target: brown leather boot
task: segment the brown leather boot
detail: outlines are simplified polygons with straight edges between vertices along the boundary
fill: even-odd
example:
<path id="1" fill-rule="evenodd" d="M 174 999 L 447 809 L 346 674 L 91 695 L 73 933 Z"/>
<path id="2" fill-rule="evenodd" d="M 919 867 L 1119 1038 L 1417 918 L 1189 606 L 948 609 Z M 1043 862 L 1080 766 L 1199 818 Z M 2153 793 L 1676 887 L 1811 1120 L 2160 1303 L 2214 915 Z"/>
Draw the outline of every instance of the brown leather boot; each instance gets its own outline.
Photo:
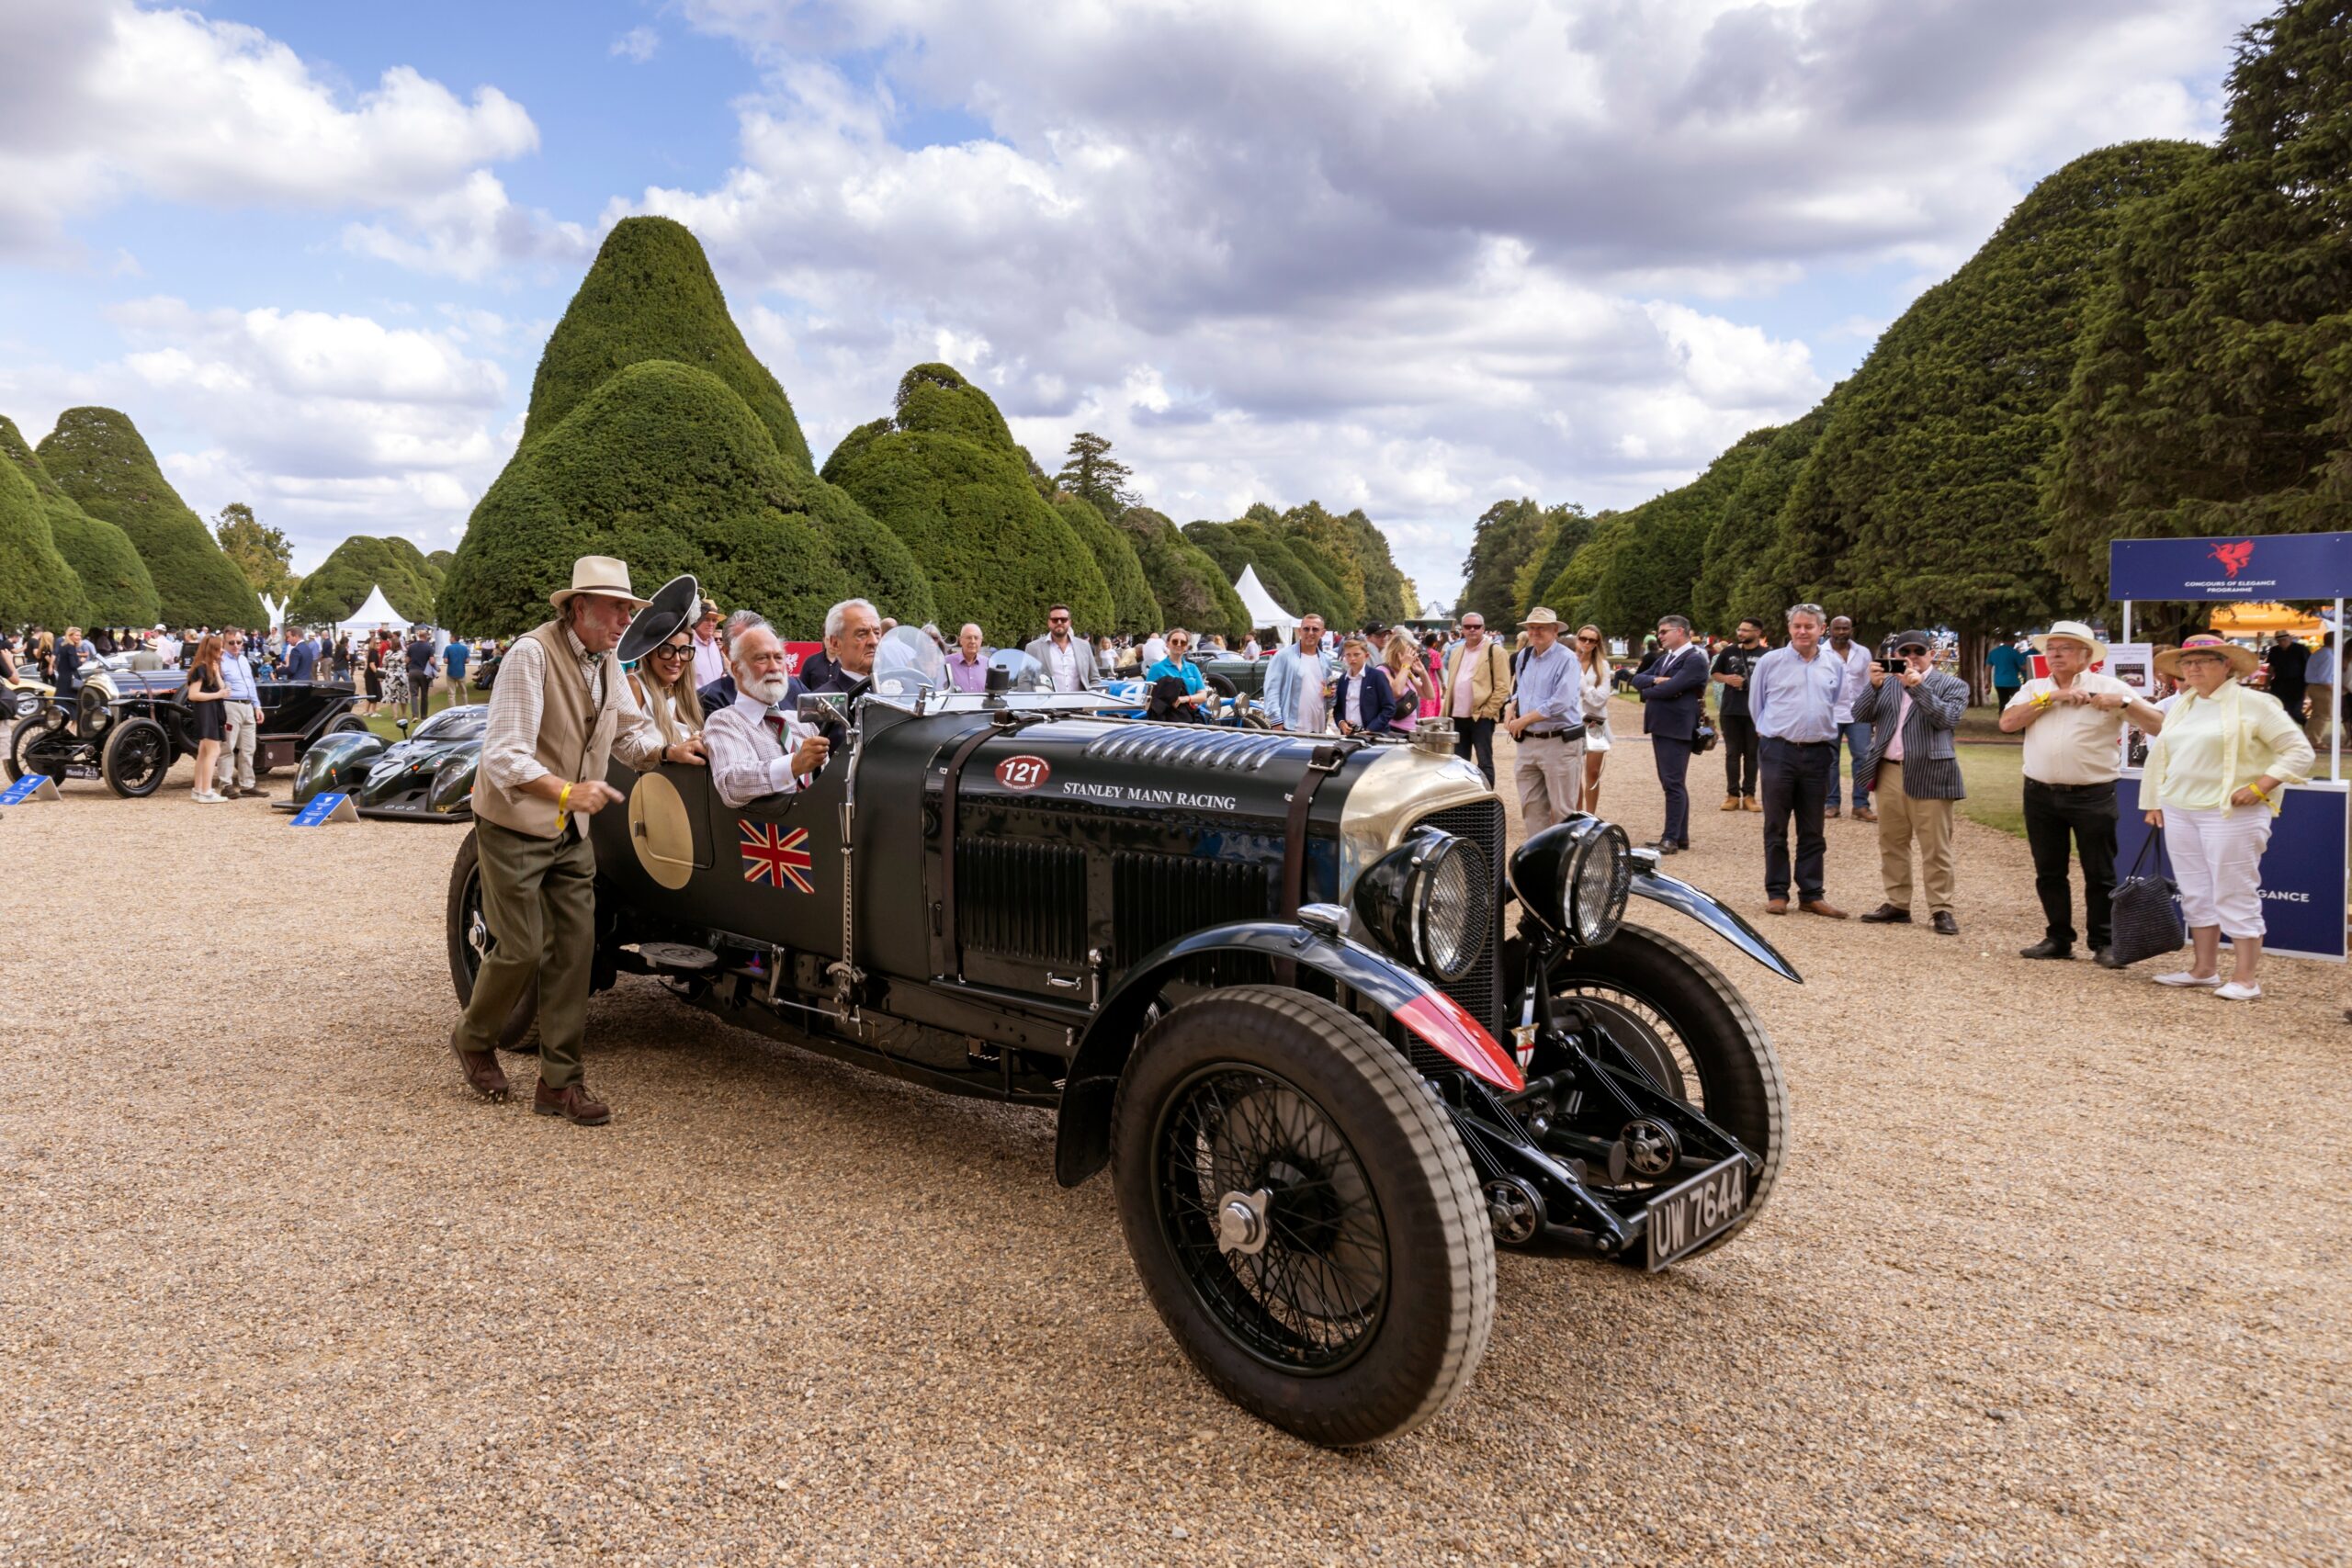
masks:
<path id="1" fill-rule="evenodd" d="M 560 1089 L 551 1089 L 542 1080 L 536 1089 L 534 1109 L 537 1113 L 548 1116 L 560 1115 L 583 1127 L 602 1125 L 610 1121 L 609 1106 L 593 1098 L 582 1082 L 576 1080 Z"/>
<path id="2" fill-rule="evenodd" d="M 1758 796 L 1753 795 L 1742 796 L 1742 804 L 1745 810 L 1750 812 L 1761 812 L 1763 808 Z"/>
<path id="3" fill-rule="evenodd" d="M 1767 912 L 1772 915 L 1785 915 L 1789 907 L 1789 900 L 1785 897 L 1771 897 L 1767 900 L 1766 908 Z M 2352 1019 L 2352 1010 L 2347 1010 L 2347 1019 Z"/>
<path id="4" fill-rule="evenodd" d="M 499 1102 L 510 1098 L 511 1087 L 497 1061 L 495 1052 L 470 1052 L 461 1047 L 458 1030 L 453 1029 L 450 1038 L 450 1048 L 458 1061 L 469 1086 L 485 1099 Z"/>
<path id="5" fill-rule="evenodd" d="M 1727 795 L 1720 809 L 1727 812 L 1737 811 L 1741 809 L 1740 796 L 1736 795 Z"/>

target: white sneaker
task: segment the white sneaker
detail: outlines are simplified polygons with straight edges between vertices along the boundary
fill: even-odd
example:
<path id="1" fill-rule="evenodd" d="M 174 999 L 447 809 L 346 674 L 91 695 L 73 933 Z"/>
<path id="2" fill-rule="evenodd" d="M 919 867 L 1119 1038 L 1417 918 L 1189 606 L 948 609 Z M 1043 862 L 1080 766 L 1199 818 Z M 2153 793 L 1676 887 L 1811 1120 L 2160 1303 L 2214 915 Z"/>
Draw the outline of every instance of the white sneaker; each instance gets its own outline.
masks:
<path id="1" fill-rule="evenodd" d="M 191 798 L 195 803 L 205 804 L 224 803 L 224 797 L 215 793 L 208 792 L 192 792 Z"/>
<path id="2" fill-rule="evenodd" d="M 2186 971 L 2154 976 L 2155 984 L 2177 987 L 2217 987 L 2224 984 L 2218 974 L 2209 976 L 2199 976 Z"/>
<path id="3" fill-rule="evenodd" d="M 2212 992 L 2217 998 L 2235 1001 L 2256 999 L 2262 995 L 2261 989 L 2257 984 L 2243 984 L 2233 981 L 2220 986 Z"/>

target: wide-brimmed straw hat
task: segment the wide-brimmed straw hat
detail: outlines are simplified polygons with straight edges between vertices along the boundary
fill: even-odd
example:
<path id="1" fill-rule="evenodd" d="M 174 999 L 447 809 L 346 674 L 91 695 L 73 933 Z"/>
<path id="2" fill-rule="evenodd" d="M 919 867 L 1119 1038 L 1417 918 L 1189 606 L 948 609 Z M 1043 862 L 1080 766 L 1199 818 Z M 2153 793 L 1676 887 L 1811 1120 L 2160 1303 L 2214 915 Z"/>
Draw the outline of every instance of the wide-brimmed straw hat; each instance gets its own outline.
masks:
<path id="1" fill-rule="evenodd" d="M 2187 653 L 2217 654 L 2227 659 L 2233 675 L 2243 677 L 2252 672 L 2259 663 L 2258 656 L 2251 649 L 2213 635 L 2201 634 L 2187 638 L 2179 648 L 2157 653 L 2154 660 L 2156 670 L 2168 678 L 2180 679 L 2179 661 Z"/>
<path id="2" fill-rule="evenodd" d="M 2109 652 L 2107 645 L 2100 641 L 2086 625 L 2078 621 L 2062 620 L 2053 623 L 2046 633 L 2029 638 L 2032 647 L 2038 652 L 2047 653 L 2051 640 L 2062 638 L 2085 644 L 2090 650 L 2092 664 L 2105 661 Z"/>
<path id="3" fill-rule="evenodd" d="M 650 601 L 634 594 L 627 564 L 616 558 L 599 556 L 582 557 L 575 562 L 571 585 L 550 594 L 550 602 L 560 612 L 573 596 L 584 593 L 623 599 L 641 609 Z"/>
<path id="4" fill-rule="evenodd" d="M 1531 610 L 1521 624 L 1523 628 L 1537 626 L 1558 626 L 1564 624 L 1552 608 L 1538 606 Z"/>

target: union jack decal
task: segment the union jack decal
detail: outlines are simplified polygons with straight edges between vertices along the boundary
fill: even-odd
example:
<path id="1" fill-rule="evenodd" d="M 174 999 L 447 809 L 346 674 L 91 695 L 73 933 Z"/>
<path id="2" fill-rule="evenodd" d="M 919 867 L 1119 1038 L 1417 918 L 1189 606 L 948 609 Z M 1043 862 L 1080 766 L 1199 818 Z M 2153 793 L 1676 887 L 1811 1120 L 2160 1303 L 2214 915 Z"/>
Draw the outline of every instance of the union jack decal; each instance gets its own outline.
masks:
<path id="1" fill-rule="evenodd" d="M 812 894 L 815 890 L 808 874 L 813 869 L 813 855 L 804 847 L 808 837 L 807 829 L 794 829 L 787 832 L 776 826 L 739 820 L 740 848 L 744 865 L 744 881 L 754 885 L 765 881 L 780 891 L 788 883 L 803 894 Z"/>

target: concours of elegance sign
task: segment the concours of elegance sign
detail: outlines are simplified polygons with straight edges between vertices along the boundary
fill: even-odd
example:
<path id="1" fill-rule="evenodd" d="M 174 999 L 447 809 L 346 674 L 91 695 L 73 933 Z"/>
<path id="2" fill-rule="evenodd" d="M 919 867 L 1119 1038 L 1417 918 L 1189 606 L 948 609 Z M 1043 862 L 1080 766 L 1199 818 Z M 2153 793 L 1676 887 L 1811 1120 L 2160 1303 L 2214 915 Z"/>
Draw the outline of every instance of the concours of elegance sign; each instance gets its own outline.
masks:
<path id="1" fill-rule="evenodd" d="M 2352 532 L 2230 537 L 2117 540 L 2110 543 L 2110 597 L 2120 601 L 2307 601 L 2352 597 Z"/>
<path id="2" fill-rule="evenodd" d="M 2347 847 L 2347 785 L 2322 782 L 2285 787 L 2281 810 L 2259 864 L 2266 953 L 2342 962 L 2346 959 Z M 2129 875 L 2152 831 L 2138 808 L 2139 779 L 2135 770 L 2118 781 L 2118 877 Z M 2168 850 L 2162 856 L 2164 875 L 2173 876 Z"/>

